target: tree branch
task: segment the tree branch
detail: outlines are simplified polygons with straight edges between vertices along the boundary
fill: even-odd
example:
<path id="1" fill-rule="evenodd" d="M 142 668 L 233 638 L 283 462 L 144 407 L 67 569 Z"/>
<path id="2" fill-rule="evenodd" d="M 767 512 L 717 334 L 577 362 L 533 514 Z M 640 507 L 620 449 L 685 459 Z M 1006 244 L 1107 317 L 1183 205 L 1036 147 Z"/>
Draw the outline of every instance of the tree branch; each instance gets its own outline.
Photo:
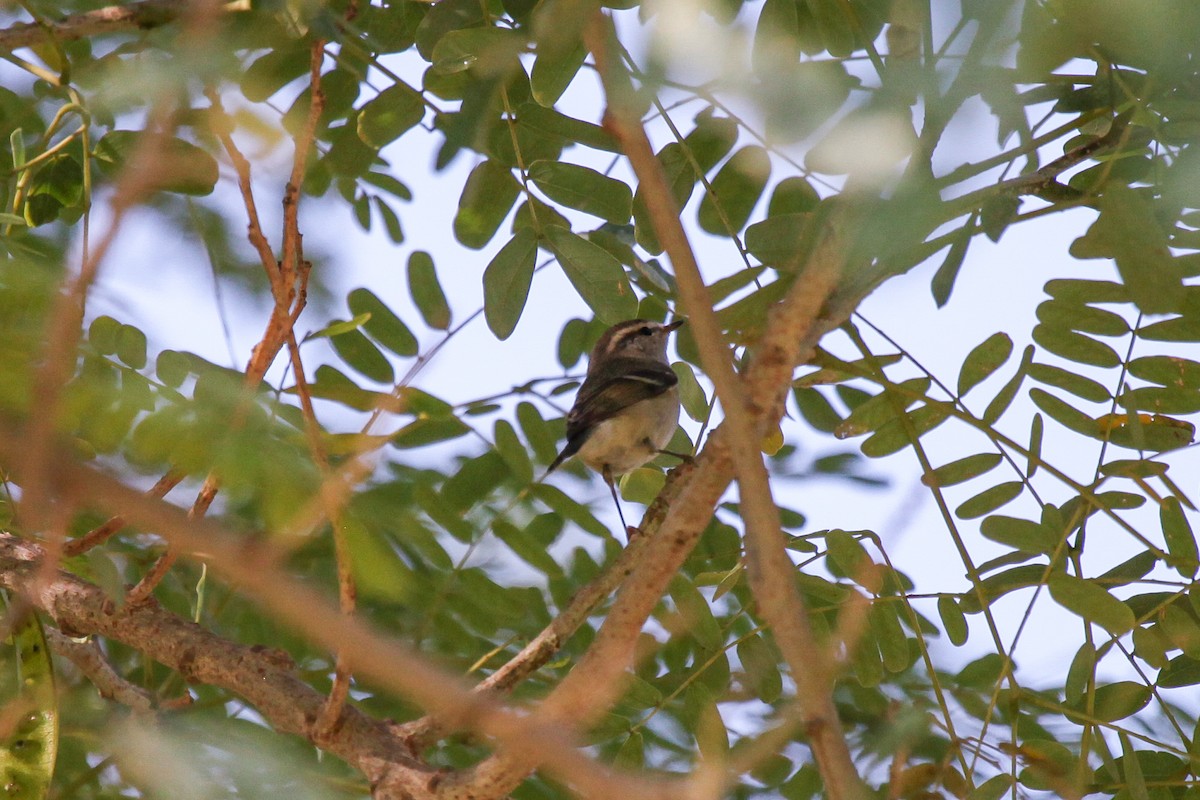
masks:
<path id="1" fill-rule="evenodd" d="M 48 38 L 60 41 L 74 41 L 82 38 L 126 31 L 151 29 L 167 24 L 186 14 L 194 3 L 187 0 L 144 0 L 140 2 L 111 6 L 87 12 L 66 16 L 55 22 L 41 22 L 19 23 L 0 31 L 0 49 L 9 51 L 42 43 Z M 249 3 L 244 0 L 235 0 L 224 5 L 224 11 L 249 11 Z"/>
<path id="2" fill-rule="evenodd" d="M 79 634 L 98 634 L 123 643 L 180 672 L 186 680 L 222 687 L 246 699 L 276 729 L 306 737 L 326 698 L 301 680 L 285 652 L 233 643 L 160 607 L 152 598 L 138 604 L 125 604 L 117 609 L 100 588 L 59 570 L 50 579 L 35 585 L 34 581 L 43 553 L 40 546 L 0 532 L 0 582 L 6 589 L 30 592 L 34 605 L 54 618 L 60 628 Z M 413 759 L 385 726 L 351 707 L 344 707 L 338 725 L 322 743 L 325 749 L 359 767 L 369 776 L 387 771 L 406 775 L 415 796 L 426 796 L 437 771 Z M 142 690 L 126 685 L 132 692 Z"/>
<path id="3" fill-rule="evenodd" d="M 748 574 L 759 612 L 768 624 L 790 667 L 813 751 L 829 797 L 836 799 L 864 797 L 866 793 L 844 738 L 832 696 L 833 670 L 827 650 L 819 645 L 808 621 L 807 610 L 794 582 L 795 568 L 787 555 L 778 508 L 773 499 L 759 445 L 763 432 L 754 423 L 763 416 L 751 408 L 750 395 L 737 375 L 694 254 L 680 220 L 680 213 L 661 164 L 655 156 L 640 119 L 621 66 L 610 59 L 610 41 L 616 34 L 608 17 L 598 10 L 584 35 L 608 96 L 607 128 L 615 134 L 634 171 L 657 235 L 672 261 L 679 291 L 704 366 L 725 411 L 724 427 L 729 428 L 729 451 L 738 480 L 742 514 L 745 523 Z M 825 251 L 802 277 L 811 290 L 815 302 L 804 312 L 813 319 L 835 287 L 843 258 L 840 239 L 824 238 Z"/>
<path id="4" fill-rule="evenodd" d="M 348 618 L 313 589 L 281 572 L 269 536 L 248 542 L 208 519 L 187 517 L 183 510 L 138 492 L 102 472 L 77 463 L 65 449 L 55 448 L 51 454 L 53 485 L 68 504 L 120 512 L 130 523 L 158 533 L 186 556 L 203 559 L 216 574 L 235 584 L 273 617 L 331 651 L 345 653 L 359 675 L 439 716 L 450 730 L 472 730 L 495 739 L 527 759 L 538 761 L 552 774 L 592 797 L 673 797 L 678 781 L 646 779 L 616 773 L 580 752 L 566 727 L 543 716 L 514 712 L 486 695 L 472 693 L 469 685 L 357 618 Z M 101 589 L 55 570 L 51 580 L 31 593 L 31 601 L 71 630 L 100 633 L 132 645 L 191 679 L 236 690 L 281 729 L 311 737 L 325 698 L 296 679 L 289 664 L 272 672 L 262 650 L 230 644 L 194 624 L 163 612 L 151 597 L 139 605 L 126 604 L 114 612 Z M 332 734 L 329 750 L 364 771 L 380 798 L 430 798 L 436 786 L 428 767 L 413 761 L 402 739 L 347 705 Z M 40 547 L 0 533 L 0 585 L 27 588 L 41 553 Z M 0 463 L 11 461 L 21 439 L 14 424 L 0 418 Z M 387 741 L 369 737 L 346 745 L 344 727 L 377 724 L 389 735 Z M 72 606 L 68 601 L 83 592 L 89 602 Z M 304 703 L 295 699 L 303 689 Z"/>

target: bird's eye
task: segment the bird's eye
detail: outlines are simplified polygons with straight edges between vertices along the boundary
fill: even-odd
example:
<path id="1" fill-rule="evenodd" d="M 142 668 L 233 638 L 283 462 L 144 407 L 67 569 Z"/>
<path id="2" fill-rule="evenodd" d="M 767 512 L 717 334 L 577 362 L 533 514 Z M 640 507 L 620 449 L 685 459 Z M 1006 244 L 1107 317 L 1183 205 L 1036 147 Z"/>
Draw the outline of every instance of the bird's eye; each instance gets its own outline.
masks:
<path id="1" fill-rule="evenodd" d="M 653 334 L 653 329 L 648 326 L 643 326 L 639 331 L 640 334 L 644 336 L 649 336 Z"/>

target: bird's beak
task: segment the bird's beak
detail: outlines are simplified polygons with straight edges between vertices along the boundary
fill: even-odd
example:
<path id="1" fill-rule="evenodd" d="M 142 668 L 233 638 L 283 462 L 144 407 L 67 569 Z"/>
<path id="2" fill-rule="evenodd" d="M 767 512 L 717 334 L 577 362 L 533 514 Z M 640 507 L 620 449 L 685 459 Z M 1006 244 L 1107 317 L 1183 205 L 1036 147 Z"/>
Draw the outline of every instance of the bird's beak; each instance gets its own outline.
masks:
<path id="1" fill-rule="evenodd" d="M 664 325 L 664 329 L 668 332 L 676 330 L 686 322 L 685 318 L 679 317 Z"/>

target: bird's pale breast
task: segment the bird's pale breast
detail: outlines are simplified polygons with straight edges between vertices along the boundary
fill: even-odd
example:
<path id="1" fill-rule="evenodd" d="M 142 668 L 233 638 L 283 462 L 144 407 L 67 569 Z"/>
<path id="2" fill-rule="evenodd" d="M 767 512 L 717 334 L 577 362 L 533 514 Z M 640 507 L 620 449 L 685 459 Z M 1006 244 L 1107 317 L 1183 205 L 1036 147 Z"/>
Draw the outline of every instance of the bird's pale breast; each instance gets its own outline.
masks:
<path id="1" fill-rule="evenodd" d="M 614 476 L 630 472 L 653 458 L 670 440 L 678 421 L 680 406 L 677 389 L 673 388 L 661 394 L 636 403 L 614 416 L 599 423 L 578 451 L 579 458 L 592 469 L 602 472 L 606 465 Z"/>

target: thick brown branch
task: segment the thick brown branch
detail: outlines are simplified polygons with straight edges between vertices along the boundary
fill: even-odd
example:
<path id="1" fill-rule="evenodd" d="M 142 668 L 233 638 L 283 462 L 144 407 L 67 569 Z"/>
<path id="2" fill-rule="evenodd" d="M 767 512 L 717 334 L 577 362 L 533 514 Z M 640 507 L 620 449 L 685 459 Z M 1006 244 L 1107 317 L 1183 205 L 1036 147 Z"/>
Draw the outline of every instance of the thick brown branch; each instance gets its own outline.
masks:
<path id="1" fill-rule="evenodd" d="M 609 100 L 608 127 L 616 135 L 637 176 L 655 231 L 670 257 L 684 307 L 706 371 L 725 410 L 725 425 L 729 431 L 729 452 L 737 474 L 746 538 L 748 573 L 760 615 L 767 621 L 790 667 L 816 759 L 828 796 L 835 800 L 866 796 L 843 735 L 832 698 L 833 682 L 829 654 L 817 641 L 808 622 L 807 610 L 794 582 L 794 568 L 786 552 L 778 508 L 772 497 L 767 473 L 758 444 L 763 435 L 756 425 L 757 414 L 735 369 L 692 249 L 680 221 L 680 213 L 664 171 L 653 152 L 635 105 L 621 92 L 624 82 L 613 75 L 621 66 L 611 62 L 609 42 L 614 33 L 608 17 L 597 12 L 586 36 Z M 826 237 L 821 244 L 826 248 L 805 272 L 803 279 L 813 290 L 816 302 L 804 311 L 813 320 L 836 284 L 840 268 L 842 242 L 839 237 Z"/>
<path id="2" fill-rule="evenodd" d="M 70 15 L 53 22 L 43 22 L 19 23 L 0 31 L 0 49 L 9 50 L 32 46 L 45 42 L 49 38 L 65 41 L 124 31 L 151 29 L 169 23 L 186 13 L 191 3 L 184 0 L 145 0 L 141 2 L 111 6 L 83 13 Z M 249 7 L 245 2 L 227 5 L 227 10 L 238 10 L 244 6 Z"/>
<path id="3" fill-rule="evenodd" d="M 187 680 L 222 687 L 246 699 L 275 729 L 305 736 L 326 699 L 298 678 L 289 657 L 282 652 L 234 643 L 169 612 L 152 601 L 116 608 L 100 588 L 60 571 L 39 586 L 32 586 L 42 553 L 40 547 L 7 534 L 0 534 L 0 582 L 6 589 L 32 591 L 34 605 L 55 619 L 60 627 L 79 634 L 98 634 L 121 642 L 180 672 Z M 428 795 L 429 783 L 436 771 L 412 759 L 386 727 L 350 707 L 344 707 L 338 724 L 321 746 L 361 768 L 369 776 L 403 768 L 415 796 Z"/>
<path id="4" fill-rule="evenodd" d="M 120 512 L 133 524 L 160 533 L 184 555 L 197 559 L 200 552 L 213 573 L 235 584 L 276 620 L 303 633 L 310 641 L 335 652 L 343 652 L 354 663 L 356 674 L 404 697 L 444 719 L 451 730 L 467 729 L 492 737 L 527 759 L 534 758 L 551 773 L 594 797 L 666 797 L 677 783 L 632 778 L 598 765 L 574 746 L 571 734 L 561 725 L 510 710 L 487 696 L 472 693 L 468 684 L 440 669 L 409 648 L 381 634 L 360 618 L 348 618 L 305 583 L 291 578 L 275 566 L 277 559 L 265 536 L 250 543 L 206 519 L 188 519 L 182 510 L 137 492 L 99 471 L 79 464 L 63 449 L 52 454 L 54 487 L 73 504 Z M 376 797 L 425 797 L 425 772 L 417 775 L 386 752 L 349 753 L 349 759 L 377 786 Z M 153 639 L 113 626 L 112 617 L 122 620 L 143 608 L 157 609 L 152 597 L 140 606 L 106 614 L 98 605 L 83 619 L 68 620 L 68 626 L 112 636 L 156 654 Z M 183 661 L 175 650 L 163 653 L 165 663 L 198 680 L 224 686 L 226 661 L 240 658 L 240 652 L 223 651 L 212 659 L 203 675 L 194 672 L 201 652 L 192 647 Z M 0 463 L 10 461 L 20 439 L 13 424 L 0 419 Z M 23 585 L 29 580 L 27 568 L 17 578 L 4 578 L 5 571 L 18 565 L 0 559 L 0 586 L 6 581 Z M 0 545 L 25 548 L 26 560 L 36 557 L 36 548 L 12 537 L 0 536 Z M 34 602 L 57 618 L 53 597 L 35 592 Z M 318 693 L 316 706 L 304 705 L 307 725 L 316 719 L 323 699 Z M 277 688 L 262 701 L 271 703 L 290 697 L 291 689 Z M 395 786 L 395 793 L 386 794 L 377 789 L 380 782 Z M 174 624 L 195 627 L 202 635 L 212 635 L 178 618 Z M 71 586 L 82 583 L 70 576 L 63 576 Z M 286 727 L 288 731 L 308 732 L 308 728 Z M 97 603 L 105 598 L 93 587 Z M 245 695 L 256 706 L 258 695 Z"/>

